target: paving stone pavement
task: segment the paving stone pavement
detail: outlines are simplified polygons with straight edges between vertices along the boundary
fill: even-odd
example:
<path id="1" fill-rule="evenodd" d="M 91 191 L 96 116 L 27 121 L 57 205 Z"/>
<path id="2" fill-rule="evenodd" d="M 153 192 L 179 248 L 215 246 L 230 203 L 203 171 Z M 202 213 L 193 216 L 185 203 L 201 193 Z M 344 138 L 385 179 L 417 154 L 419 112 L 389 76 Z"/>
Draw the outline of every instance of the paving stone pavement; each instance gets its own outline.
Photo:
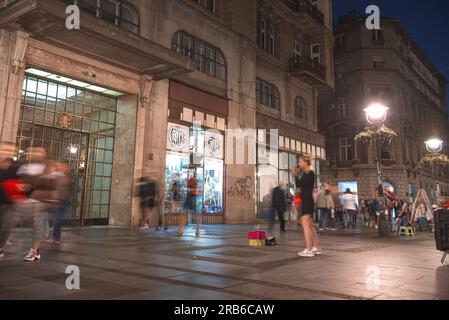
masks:
<path id="1" fill-rule="evenodd" d="M 449 299 L 449 267 L 440 264 L 442 254 L 436 250 L 432 234 L 422 234 L 412 238 L 392 238 L 381 239 L 373 232 L 352 235 L 335 232 L 329 232 L 318 234 L 324 255 L 310 259 L 297 257 L 296 253 L 304 248 L 303 234 L 293 227 L 285 235 L 274 232 L 279 244 L 274 247 L 248 247 L 246 232 L 252 230 L 254 226 L 242 225 L 223 225 L 218 226 L 203 226 L 201 238 L 195 238 L 193 229 L 188 229 L 184 237 L 175 237 L 172 230 L 168 232 L 144 231 L 128 228 L 106 227 L 73 228 L 63 230 L 63 244 L 57 245 L 45 244 L 42 249 L 42 261 L 27 263 L 22 260 L 30 244 L 31 232 L 27 229 L 16 229 L 11 238 L 13 245 L 8 247 L 5 257 L 0 260 L 0 299 L 158 299 L 191 300 L 218 299 L 229 300 L 266 299 L 332 299 Z M 77 265 L 80 270 L 80 290 L 68 290 L 65 285 L 68 276 L 65 272 L 67 265 Z"/>

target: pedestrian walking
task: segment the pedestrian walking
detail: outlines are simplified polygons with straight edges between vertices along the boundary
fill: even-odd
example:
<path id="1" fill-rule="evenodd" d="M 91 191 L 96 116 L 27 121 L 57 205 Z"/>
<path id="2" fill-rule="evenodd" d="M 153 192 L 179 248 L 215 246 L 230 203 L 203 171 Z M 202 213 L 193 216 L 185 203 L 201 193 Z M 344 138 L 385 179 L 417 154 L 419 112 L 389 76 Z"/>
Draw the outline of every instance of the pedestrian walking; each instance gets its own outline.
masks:
<path id="1" fill-rule="evenodd" d="M 15 145 L 12 143 L 0 143 L 0 258 L 4 258 L 4 252 L 8 242 L 13 226 L 15 207 L 15 202 L 22 200 L 24 196 L 21 189 L 21 183 L 17 174 L 18 168 L 13 159 L 15 151 Z"/>
<path id="2" fill-rule="evenodd" d="M 53 213 L 53 226 L 52 239 L 47 242 L 54 244 L 58 244 L 61 242 L 61 238 L 62 222 L 67 211 L 71 207 L 73 195 L 72 192 L 72 182 L 71 171 L 68 165 L 58 162 L 54 163 L 54 170 L 53 174 L 55 177 L 55 181 L 57 193 L 57 199 L 58 203 Z"/>
<path id="3" fill-rule="evenodd" d="M 27 203 L 27 207 L 33 216 L 33 242 L 28 254 L 24 258 L 25 261 L 32 261 L 41 259 L 40 246 L 41 246 L 45 215 L 54 210 L 58 202 L 56 185 L 55 181 L 56 177 L 53 173 L 54 167 L 50 165 L 46 160 L 46 153 L 45 149 L 38 147 L 30 147 L 27 153 L 29 162 L 18 169 L 18 174 L 24 182 L 25 189 L 30 197 Z"/>
<path id="4" fill-rule="evenodd" d="M 196 212 L 196 208 L 197 196 L 202 193 L 198 190 L 196 174 L 195 173 L 195 168 L 191 168 L 190 176 L 187 181 L 187 196 L 184 204 L 184 208 L 186 212 L 180 215 L 180 219 L 177 231 L 175 233 L 176 236 L 182 236 L 184 232 L 185 227 L 187 223 L 189 214 L 191 214 L 196 224 L 196 230 L 195 234 L 198 238 L 200 235 L 200 221 L 202 212 Z"/>
<path id="5" fill-rule="evenodd" d="M 275 211 L 275 215 L 277 215 L 280 222 L 280 228 L 281 232 L 285 232 L 286 231 L 285 226 L 286 222 L 285 221 L 285 212 L 287 211 L 286 196 L 284 189 L 284 185 L 281 184 L 273 189 L 272 194 L 272 204 L 273 208 Z"/>
<path id="6" fill-rule="evenodd" d="M 156 184 L 152 179 L 151 181 L 148 177 L 142 176 L 137 183 L 137 195 L 140 199 L 140 205 L 141 215 L 140 219 L 139 224 L 142 230 L 148 230 L 150 227 L 150 222 L 149 217 L 152 209 L 156 206 L 157 196 Z"/>
<path id="7" fill-rule="evenodd" d="M 343 203 L 344 209 L 346 212 L 348 218 L 346 222 L 345 223 L 345 230 L 347 230 L 351 232 L 353 231 L 355 227 L 357 208 L 357 203 L 355 195 L 353 194 L 352 193 L 350 188 L 347 188 L 344 195 L 343 196 Z"/>
<path id="8" fill-rule="evenodd" d="M 335 207 L 334 201 L 330 190 L 330 186 L 328 183 L 324 183 L 323 189 L 318 193 L 317 202 L 317 206 L 319 213 L 319 227 L 321 231 L 326 229 L 329 225 L 330 220 L 332 211 Z"/>
<path id="9" fill-rule="evenodd" d="M 315 175 L 311 167 L 311 159 L 307 156 L 303 156 L 299 158 L 298 165 L 290 171 L 295 177 L 296 185 L 300 190 L 300 196 L 302 203 L 301 224 L 303 227 L 306 244 L 306 248 L 301 252 L 298 253 L 298 256 L 305 257 L 313 257 L 321 254 L 321 250 L 317 238 L 315 224 L 313 220 L 314 205 L 313 192 L 315 180 Z M 300 171 L 304 172 L 300 178 Z"/>

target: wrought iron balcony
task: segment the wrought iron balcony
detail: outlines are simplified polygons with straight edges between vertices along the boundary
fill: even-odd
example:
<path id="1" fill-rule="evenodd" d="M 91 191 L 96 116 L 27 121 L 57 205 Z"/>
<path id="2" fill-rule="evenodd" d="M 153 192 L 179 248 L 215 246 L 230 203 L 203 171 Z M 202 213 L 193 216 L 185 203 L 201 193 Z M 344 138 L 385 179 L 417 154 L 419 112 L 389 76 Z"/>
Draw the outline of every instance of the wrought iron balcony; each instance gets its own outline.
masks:
<path id="1" fill-rule="evenodd" d="M 324 26 L 324 14 L 314 5 L 308 0 L 282 0 L 282 2 L 286 4 L 290 9 L 292 11 L 295 13 L 300 14 L 304 14 L 304 13 L 308 15 L 318 22 L 320 25 Z"/>
<path id="2" fill-rule="evenodd" d="M 312 85 L 322 85 L 325 81 L 325 67 L 322 65 L 313 61 L 310 56 L 302 56 L 300 57 L 294 57 L 289 60 L 289 69 L 291 74 L 299 78 Z"/>

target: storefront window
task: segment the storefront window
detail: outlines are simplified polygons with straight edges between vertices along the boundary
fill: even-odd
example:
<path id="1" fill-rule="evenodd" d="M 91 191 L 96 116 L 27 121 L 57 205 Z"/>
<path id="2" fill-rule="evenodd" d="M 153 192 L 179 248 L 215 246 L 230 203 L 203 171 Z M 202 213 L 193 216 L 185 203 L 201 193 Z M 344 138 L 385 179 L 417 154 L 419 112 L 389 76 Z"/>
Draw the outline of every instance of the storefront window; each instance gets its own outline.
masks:
<path id="1" fill-rule="evenodd" d="M 165 208 L 165 213 L 185 212 L 185 202 L 187 198 L 187 180 L 193 177 L 196 177 L 196 191 L 198 194 L 195 205 L 195 212 L 202 212 L 204 206 L 205 213 L 214 213 L 218 214 L 223 212 L 223 176 L 224 172 L 223 165 L 223 143 L 224 139 L 222 134 L 217 132 L 212 132 L 196 127 L 191 128 L 183 125 L 169 123 L 168 128 L 167 158 L 165 174 L 165 187 L 166 191 Z"/>

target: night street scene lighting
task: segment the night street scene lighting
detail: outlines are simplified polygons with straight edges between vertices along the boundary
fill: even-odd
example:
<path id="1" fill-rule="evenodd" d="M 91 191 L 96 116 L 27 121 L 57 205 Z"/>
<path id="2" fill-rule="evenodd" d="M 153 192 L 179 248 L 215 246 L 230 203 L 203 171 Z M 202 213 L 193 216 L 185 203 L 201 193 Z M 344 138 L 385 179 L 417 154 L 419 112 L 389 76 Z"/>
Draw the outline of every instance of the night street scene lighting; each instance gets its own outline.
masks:
<path id="1" fill-rule="evenodd" d="M 119 318 L 131 317 L 134 310 L 149 311 L 162 319 L 270 318 L 283 319 L 312 310 L 306 300 L 320 300 L 319 315 L 334 317 L 340 308 L 326 308 L 322 300 L 351 300 L 351 311 L 358 301 L 380 304 L 382 300 L 431 300 L 428 310 L 436 310 L 437 301 L 449 300 L 449 8 L 449 1 L 433 0 L 53 0 L 0 0 L 0 303 L 15 313 L 66 317 L 40 301 L 81 305 L 63 307 L 70 315 L 93 316 L 83 302 L 111 304 L 92 308 L 104 317 L 110 309 Z M 416 305 L 395 308 L 402 317 Z M 385 313 L 385 308 L 373 306 L 371 312 Z"/>

